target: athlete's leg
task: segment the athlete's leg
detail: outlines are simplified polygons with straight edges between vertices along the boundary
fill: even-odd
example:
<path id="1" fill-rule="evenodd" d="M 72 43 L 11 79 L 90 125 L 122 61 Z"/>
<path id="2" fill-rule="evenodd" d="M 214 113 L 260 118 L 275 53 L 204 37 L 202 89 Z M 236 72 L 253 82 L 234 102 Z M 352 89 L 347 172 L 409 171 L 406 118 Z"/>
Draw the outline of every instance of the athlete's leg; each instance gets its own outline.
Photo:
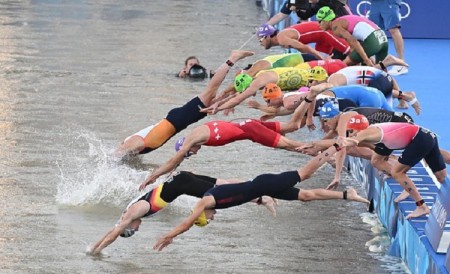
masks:
<path id="1" fill-rule="evenodd" d="M 404 59 L 404 44 L 402 35 L 399 27 L 395 27 L 390 29 L 389 28 L 389 33 L 390 33 L 393 40 L 397 55 L 400 59 Z"/>
<path id="2" fill-rule="evenodd" d="M 131 136 L 125 141 L 116 148 L 113 155 L 115 157 L 121 158 L 127 155 L 135 155 L 142 151 L 145 147 L 144 139 L 140 136 L 136 135 L 132 135 L 134 136 Z"/>
<path id="3" fill-rule="evenodd" d="M 386 56 L 382 62 L 385 68 L 386 67 L 387 67 L 395 65 L 404 66 L 408 67 L 409 65 L 403 60 L 394 56 L 389 54 L 389 55 Z M 381 65 L 381 64 L 378 63 L 375 67 L 380 68 L 378 69 L 383 69 Z"/>
<path id="4" fill-rule="evenodd" d="M 411 213 L 406 216 L 407 220 L 414 217 L 418 217 L 429 213 L 431 211 L 426 204 L 422 202 L 423 200 L 414 183 L 406 174 L 411 167 L 397 162 L 392 169 L 392 177 L 405 189 L 393 202 L 399 202 L 405 199 L 409 196 L 413 198 L 417 206 L 415 210 Z"/>
<path id="5" fill-rule="evenodd" d="M 444 183 L 445 179 L 447 176 L 447 171 L 448 170 L 445 169 L 435 172 L 434 173 L 435 176 L 440 183 Z"/>
<path id="6" fill-rule="evenodd" d="M 280 137 L 279 141 L 276 146 L 276 148 L 279 148 L 284 149 L 290 151 L 296 151 L 295 149 L 298 147 L 303 146 L 305 143 L 289 139 L 285 137 L 280 135 Z"/>
<path id="7" fill-rule="evenodd" d="M 398 98 L 399 97 L 399 93 L 397 96 L 397 92 L 401 91 L 400 90 L 400 88 L 397 82 L 394 78 L 392 78 L 392 82 L 393 86 L 392 94 L 394 98 Z M 407 109 L 408 107 L 408 106 L 407 102 L 403 99 L 397 99 L 399 100 L 399 104 L 395 107 L 398 108 L 403 109 Z M 388 55 L 387 59 L 389 57 Z M 395 97 L 396 96 L 398 97 Z"/>
<path id="8" fill-rule="evenodd" d="M 253 55 L 254 53 L 249 51 L 233 50 L 227 60 L 232 63 L 225 63 L 220 66 L 216 71 L 213 77 L 209 82 L 207 86 L 203 92 L 198 96 L 202 102 L 206 107 L 210 106 L 212 101 L 216 95 L 218 89 L 225 78 L 230 69 L 233 64 L 246 57 Z"/>
<path id="9" fill-rule="evenodd" d="M 393 89 L 392 94 L 393 98 L 398 98 L 399 100 L 399 104 L 396 108 L 404 109 L 408 108 L 408 104 L 412 106 L 418 116 L 421 112 L 421 107 L 420 103 L 417 98 L 415 92 L 406 92 L 395 89 Z M 404 103 L 401 102 L 406 102 Z"/>
<path id="10" fill-rule="evenodd" d="M 440 151 L 443 157 L 446 164 L 450 164 L 450 152 L 446 150 L 442 149 L 440 149 Z"/>
<path id="11" fill-rule="evenodd" d="M 298 196 L 298 200 L 305 202 L 316 200 L 322 200 L 343 199 L 365 203 L 369 204 L 369 201 L 358 194 L 355 189 L 351 188 L 345 191 L 338 191 L 322 189 L 310 189 L 312 190 L 301 189 Z"/>
<path id="12" fill-rule="evenodd" d="M 389 156 L 386 156 L 375 153 L 373 153 L 373 155 L 371 159 L 371 164 L 380 171 L 390 176 L 391 174 L 392 166 L 389 162 Z"/>
<path id="13" fill-rule="evenodd" d="M 114 157 L 122 158 L 127 155 L 134 155 L 138 154 L 144 150 L 145 148 L 145 139 L 144 141 L 145 136 L 149 134 L 152 130 L 160 124 L 163 122 L 161 121 L 155 125 L 151 125 L 133 134 L 126 138 L 125 139 L 116 149 L 113 154 Z"/>
<path id="14" fill-rule="evenodd" d="M 269 61 L 262 59 L 264 60 L 258 60 L 252 65 L 253 66 L 244 72 L 246 73 L 252 77 L 254 77 L 259 71 L 268 69 L 272 68 L 272 63 L 270 63 Z M 231 85 L 235 86 L 233 84 L 233 83 Z"/>

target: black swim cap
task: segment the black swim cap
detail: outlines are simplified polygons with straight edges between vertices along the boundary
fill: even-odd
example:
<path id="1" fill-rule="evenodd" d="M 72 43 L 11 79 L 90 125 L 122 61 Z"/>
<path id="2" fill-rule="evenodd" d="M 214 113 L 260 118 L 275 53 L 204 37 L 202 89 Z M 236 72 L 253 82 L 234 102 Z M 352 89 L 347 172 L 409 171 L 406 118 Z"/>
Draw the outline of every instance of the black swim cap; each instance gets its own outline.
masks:
<path id="1" fill-rule="evenodd" d="M 188 75 L 190 78 L 203 79 L 207 77 L 208 75 L 206 69 L 202 66 L 198 64 L 194 64 L 190 69 L 188 73 Z"/>

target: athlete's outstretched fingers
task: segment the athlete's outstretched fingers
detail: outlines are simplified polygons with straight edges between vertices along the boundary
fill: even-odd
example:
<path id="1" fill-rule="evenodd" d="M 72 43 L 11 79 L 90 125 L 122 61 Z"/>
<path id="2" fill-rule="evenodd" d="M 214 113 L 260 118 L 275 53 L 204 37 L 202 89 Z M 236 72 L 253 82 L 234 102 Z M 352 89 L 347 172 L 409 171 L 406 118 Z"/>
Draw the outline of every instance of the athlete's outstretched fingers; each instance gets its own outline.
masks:
<path id="1" fill-rule="evenodd" d="M 337 189 L 337 188 L 339 184 L 339 180 L 333 180 L 327 187 L 326 189 L 329 190 L 333 190 Z"/>
<path id="2" fill-rule="evenodd" d="M 173 238 L 169 237 L 161 237 L 153 247 L 154 250 L 160 251 L 173 242 Z"/>

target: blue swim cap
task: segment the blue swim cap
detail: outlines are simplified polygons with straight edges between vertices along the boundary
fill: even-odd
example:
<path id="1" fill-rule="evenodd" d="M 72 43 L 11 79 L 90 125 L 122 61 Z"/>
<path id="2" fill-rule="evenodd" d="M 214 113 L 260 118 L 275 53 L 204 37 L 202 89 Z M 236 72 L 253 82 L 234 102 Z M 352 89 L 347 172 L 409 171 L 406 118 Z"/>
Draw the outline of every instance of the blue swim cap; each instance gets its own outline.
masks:
<path id="1" fill-rule="evenodd" d="M 330 101 L 326 103 L 320 108 L 319 114 L 321 118 L 328 119 L 336 117 L 340 112 L 338 102 L 334 101 Z"/>

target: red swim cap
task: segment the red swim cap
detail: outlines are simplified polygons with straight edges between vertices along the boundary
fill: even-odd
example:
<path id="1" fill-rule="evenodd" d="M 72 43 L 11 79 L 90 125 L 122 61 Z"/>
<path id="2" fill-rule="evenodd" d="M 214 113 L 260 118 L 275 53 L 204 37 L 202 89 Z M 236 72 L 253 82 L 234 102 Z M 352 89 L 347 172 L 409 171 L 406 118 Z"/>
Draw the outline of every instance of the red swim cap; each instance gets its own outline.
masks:
<path id="1" fill-rule="evenodd" d="M 347 128 L 349 129 L 358 130 L 362 130 L 366 129 L 369 125 L 369 121 L 368 120 L 365 116 L 361 114 L 358 114 L 351 117 L 347 124 Z"/>

